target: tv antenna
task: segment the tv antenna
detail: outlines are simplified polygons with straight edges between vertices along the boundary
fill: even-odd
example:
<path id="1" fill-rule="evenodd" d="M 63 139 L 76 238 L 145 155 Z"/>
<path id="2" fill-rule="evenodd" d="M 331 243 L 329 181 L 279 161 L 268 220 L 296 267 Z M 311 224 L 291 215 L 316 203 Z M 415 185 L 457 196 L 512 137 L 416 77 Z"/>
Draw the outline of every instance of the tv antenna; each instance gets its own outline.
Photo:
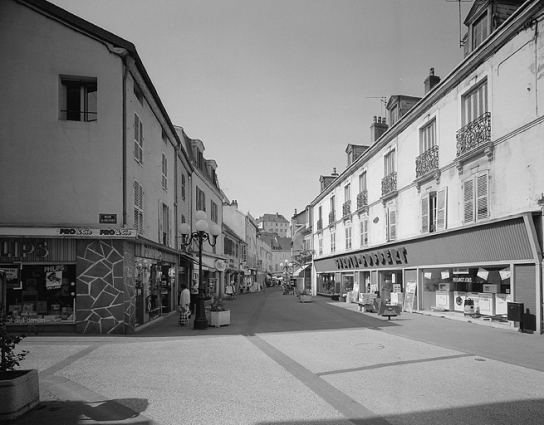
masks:
<path id="1" fill-rule="evenodd" d="M 460 47 L 462 48 L 465 44 L 462 37 L 462 22 L 461 20 L 462 18 L 461 3 L 470 2 L 472 2 L 472 0 L 446 0 L 446 2 L 456 2 L 458 3 L 459 17 L 459 37 Z"/>
<path id="2" fill-rule="evenodd" d="M 385 97 L 364 97 L 366 98 L 379 99 L 382 104 L 381 107 L 381 115 L 382 117 L 385 113 L 385 107 L 387 104 L 387 98 Z"/>

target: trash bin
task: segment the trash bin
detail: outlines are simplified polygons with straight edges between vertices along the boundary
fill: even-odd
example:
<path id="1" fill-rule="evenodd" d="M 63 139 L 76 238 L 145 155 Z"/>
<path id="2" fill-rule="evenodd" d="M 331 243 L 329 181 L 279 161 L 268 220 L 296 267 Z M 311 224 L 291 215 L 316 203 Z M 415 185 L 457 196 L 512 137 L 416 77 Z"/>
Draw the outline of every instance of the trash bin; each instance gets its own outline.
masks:
<path id="1" fill-rule="evenodd" d="M 524 303 L 514 302 L 508 302 L 507 305 L 507 318 L 509 321 L 522 322 L 523 322 L 524 312 Z"/>

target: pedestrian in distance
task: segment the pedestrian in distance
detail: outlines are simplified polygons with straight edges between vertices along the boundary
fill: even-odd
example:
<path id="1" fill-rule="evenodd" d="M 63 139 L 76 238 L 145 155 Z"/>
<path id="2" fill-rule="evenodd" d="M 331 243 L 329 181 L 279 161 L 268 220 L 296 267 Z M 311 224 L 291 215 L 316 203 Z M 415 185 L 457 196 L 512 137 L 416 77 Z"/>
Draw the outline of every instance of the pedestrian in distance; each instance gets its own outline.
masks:
<path id="1" fill-rule="evenodd" d="M 196 306 L 199 290 L 199 285 L 195 278 L 194 280 L 193 278 L 192 284 L 190 288 L 190 311 L 194 314 L 196 310 Z"/>
<path id="2" fill-rule="evenodd" d="M 183 326 L 188 323 L 190 314 L 190 292 L 186 284 L 182 283 L 180 287 L 182 288 L 179 298 L 179 307 L 178 305 L 179 313 L 179 324 Z"/>

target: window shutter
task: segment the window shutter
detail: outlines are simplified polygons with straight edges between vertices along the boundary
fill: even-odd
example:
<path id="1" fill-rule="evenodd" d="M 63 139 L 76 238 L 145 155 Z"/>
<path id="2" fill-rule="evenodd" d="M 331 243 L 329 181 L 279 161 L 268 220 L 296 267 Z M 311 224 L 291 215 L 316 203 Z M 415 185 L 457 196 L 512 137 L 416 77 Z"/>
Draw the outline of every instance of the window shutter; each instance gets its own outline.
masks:
<path id="1" fill-rule="evenodd" d="M 159 199 L 158 204 L 158 237 L 159 243 L 163 243 L 163 227 L 164 219 L 163 208 L 163 204 Z"/>
<path id="2" fill-rule="evenodd" d="M 487 173 L 478 176 L 476 180 L 477 180 L 477 220 L 488 218 L 488 177 Z"/>
<path id="3" fill-rule="evenodd" d="M 446 218 L 447 208 L 446 209 L 447 201 L 447 187 L 437 192 L 437 202 L 436 225 L 436 230 L 438 231 L 446 229 L 446 222 L 447 216 Z"/>
<path id="4" fill-rule="evenodd" d="M 389 213 L 389 224 L 390 236 L 390 240 L 396 240 L 396 211 L 394 210 L 390 210 Z"/>
<path id="5" fill-rule="evenodd" d="M 429 228 L 429 199 L 430 195 L 428 194 L 421 199 L 421 227 L 422 233 L 428 233 L 430 229 Z"/>
<path id="6" fill-rule="evenodd" d="M 474 221 L 474 184 L 473 180 L 469 180 L 463 183 L 464 199 L 464 222 L 469 223 Z"/>

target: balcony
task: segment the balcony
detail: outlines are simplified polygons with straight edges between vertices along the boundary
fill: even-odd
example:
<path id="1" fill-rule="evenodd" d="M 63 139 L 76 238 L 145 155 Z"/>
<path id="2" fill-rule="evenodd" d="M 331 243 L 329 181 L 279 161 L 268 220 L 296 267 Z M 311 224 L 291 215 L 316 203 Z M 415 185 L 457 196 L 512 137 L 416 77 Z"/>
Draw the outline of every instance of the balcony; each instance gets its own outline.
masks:
<path id="1" fill-rule="evenodd" d="M 344 219 L 349 217 L 351 214 L 351 200 L 348 200 L 343 204 L 342 209 L 343 214 L 342 215 Z"/>
<path id="2" fill-rule="evenodd" d="M 368 193 L 367 189 L 365 189 L 357 195 L 357 211 L 360 212 L 368 212 Z"/>
<path id="3" fill-rule="evenodd" d="M 390 197 L 395 195 L 397 191 L 397 172 L 393 172 L 383 178 L 381 182 L 381 188 L 382 198 L 386 197 Z"/>
<path id="4" fill-rule="evenodd" d="M 491 140 L 491 114 L 487 112 L 457 131 L 456 140 L 457 138 L 457 157 L 456 162 L 460 173 L 462 173 L 463 163 L 472 158 L 483 153 L 488 156 L 490 162 L 493 158 L 493 144 Z"/>
<path id="5" fill-rule="evenodd" d="M 435 171 L 439 168 L 439 148 L 437 144 L 420 155 L 416 159 L 416 179 L 420 178 L 429 174 Z"/>
<path id="6" fill-rule="evenodd" d="M 335 220 L 335 215 L 334 211 L 329 213 L 329 226 L 335 224 L 336 218 Z"/>

